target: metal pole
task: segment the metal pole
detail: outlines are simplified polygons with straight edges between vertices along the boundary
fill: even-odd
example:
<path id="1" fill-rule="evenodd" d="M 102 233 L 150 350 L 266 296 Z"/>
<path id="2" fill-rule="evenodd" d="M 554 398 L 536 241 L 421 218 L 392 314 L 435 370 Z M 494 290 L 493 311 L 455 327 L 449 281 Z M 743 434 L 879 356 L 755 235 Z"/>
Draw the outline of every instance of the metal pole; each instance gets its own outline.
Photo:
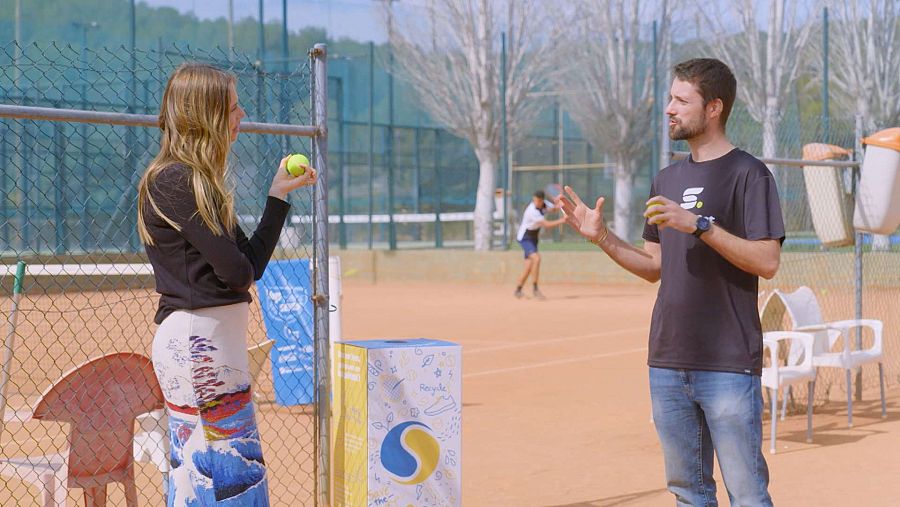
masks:
<path id="1" fill-rule="evenodd" d="M 258 3 L 258 52 L 261 66 L 264 65 L 265 59 L 266 58 L 265 43 L 264 0 L 259 0 Z"/>
<path id="2" fill-rule="evenodd" d="M 558 96 L 555 105 L 555 111 L 554 120 L 557 139 L 557 150 L 553 157 L 555 159 L 553 164 L 558 166 L 564 163 L 563 156 L 563 140 L 562 123 L 563 119 L 562 106 Z M 553 171 L 554 177 L 554 182 L 559 183 L 562 178 L 562 172 L 558 169 Z M 560 241 L 560 232 L 563 228 L 554 228 L 552 233 L 555 241 Z"/>
<path id="3" fill-rule="evenodd" d="M 129 82 L 129 89 L 127 113 L 135 113 L 136 91 L 136 17 L 135 0 L 131 0 L 129 4 L 130 19 L 129 44 L 130 53 Z M 129 177 L 135 174 L 137 162 L 135 152 L 137 148 L 136 137 L 134 127 L 126 127 L 126 169 Z M 127 213 L 129 228 L 129 244 L 133 252 L 141 251 L 142 247 L 137 234 L 136 213 Z"/>
<path id="4" fill-rule="evenodd" d="M 5 245 L 10 246 L 10 230 L 9 221 L 10 217 L 9 213 L 10 205 L 10 191 L 7 186 L 8 179 L 7 168 L 9 164 L 7 149 L 7 135 L 10 129 L 5 123 L 0 125 L 0 195 L 2 199 L 2 228 L 0 228 L 0 234 L 2 234 L 0 241 Z"/>
<path id="5" fill-rule="evenodd" d="M 506 33 L 502 31 L 501 38 L 501 64 L 500 71 L 501 75 L 500 84 L 501 102 L 500 100 L 501 114 L 501 167 L 503 175 L 503 209 L 502 213 L 503 221 L 503 238 L 501 244 L 501 248 L 505 250 L 509 249 L 509 202 L 510 182 L 511 178 L 509 161 L 507 103 L 507 50 Z"/>
<path id="6" fill-rule="evenodd" d="M 282 0 L 282 49 L 281 53 L 283 64 L 283 71 L 288 72 L 289 65 L 288 61 L 289 55 L 289 36 L 287 24 L 287 0 Z"/>
<path id="7" fill-rule="evenodd" d="M 856 231 L 854 250 L 854 261 L 855 315 L 856 319 L 862 319 L 863 295 L 863 242 L 865 235 Z M 862 114 L 857 114 L 855 120 L 855 140 L 854 159 L 861 165 L 853 170 L 853 186 L 854 194 L 858 191 L 858 187 L 863 154 L 862 140 L 864 133 Z M 862 372 L 861 367 L 856 369 L 855 390 L 855 399 L 859 401 L 862 397 Z M 857 350 L 861 350 L 862 341 L 861 330 L 857 326 L 856 331 L 856 344 Z"/>
<path id="8" fill-rule="evenodd" d="M 339 136 L 339 185 L 338 190 L 340 222 L 339 225 L 339 245 L 341 249 L 347 249 L 347 233 L 345 220 L 346 206 L 346 166 L 345 162 L 346 154 L 346 135 L 344 119 L 344 80 L 341 78 L 335 78 L 337 82 L 336 93 L 336 105 L 338 113 L 337 121 Z"/>
<path id="9" fill-rule="evenodd" d="M 442 173 L 440 169 L 440 129 L 435 129 L 434 154 L 434 165 L 437 193 L 435 197 L 435 248 L 443 248 L 442 226 L 441 217 L 443 192 L 442 191 Z"/>
<path id="10" fill-rule="evenodd" d="M 282 0 L 282 30 L 281 39 L 282 45 L 281 49 L 282 67 L 283 76 L 278 79 L 279 87 L 280 110 L 279 119 L 282 123 L 288 123 L 289 117 L 288 113 L 290 101 L 290 93 L 287 87 L 287 82 L 289 70 L 288 56 L 289 57 L 287 18 L 287 0 Z M 282 153 L 292 153 L 290 146 L 290 140 L 288 136 L 282 137 Z"/>
<path id="11" fill-rule="evenodd" d="M 374 43 L 370 41 L 369 46 L 369 102 L 368 131 L 369 135 L 368 154 L 368 167 L 369 171 L 368 186 L 368 247 L 371 251 L 373 247 L 373 242 L 374 226 L 373 222 L 374 204 Z"/>
<path id="12" fill-rule="evenodd" d="M 229 59 L 230 59 L 234 50 L 234 0 L 228 0 L 228 22 L 227 37 L 227 41 L 229 52 Z"/>
<path id="13" fill-rule="evenodd" d="M 32 175 L 33 145 L 32 133 L 29 127 L 32 122 L 21 122 L 22 133 L 21 140 L 22 147 L 21 152 L 21 190 L 22 200 L 20 206 L 23 218 L 21 229 L 21 250 L 28 250 L 32 248 L 31 241 L 31 234 L 33 209 L 33 204 L 31 200 Z M 27 105 L 29 99 L 26 92 L 22 97 L 22 103 Z"/>
<path id="14" fill-rule="evenodd" d="M 830 127 L 829 104 L 829 19 L 828 8 L 824 6 L 823 11 L 823 83 L 822 96 L 823 112 L 822 116 L 823 120 L 823 136 L 824 142 L 830 142 Z"/>
<path id="15" fill-rule="evenodd" d="M 112 113 L 107 112 L 11 105 L 0 104 L 0 118 L 12 118 L 100 124 L 158 128 L 158 116 L 146 114 Z M 315 126 L 251 122 L 240 122 L 239 131 L 246 133 L 313 137 L 319 134 L 319 128 Z"/>
<path id="16" fill-rule="evenodd" d="M 388 167 L 388 201 L 389 229 L 389 250 L 397 250 L 396 227 L 394 219 L 395 196 L 394 179 L 395 175 L 393 143 L 394 129 L 393 130 L 394 118 L 394 90 L 393 67 L 393 59 L 394 55 L 391 46 L 388 46 L 389 56 L 388 83 L 388 101 L 389 117 L 387 133 L 387 138 L 386 155 Z"/>
<path id="17" fill-rule="evenodd" d="M 416 124 L 413 130 L 413 154 L 414 158 L 413 177 L 414 200 L 413 207 L 415 213 L 420 213 L 421 189 L 420 183 L 421 181 L 421 158 L 419 142 L 420 142 L 420 115 L 417 110 L 416 119 Z M 416 240 L 421 242 L 421 227 L 418 223 L 415 227 Z"/>
<path id="18" fill-rule="evenodd" d="M 81 231 L 79 243 L 80 248 L 83 252 L 87 252 L 88 248 L 88 242 L 90 235 L 90 219 L 88 210 L 89 196 L 89 180 L 88 157 L 87 124 L 80 124 L 79 129 L 81 139 L 80 156 L 82 180 L 79 186 L 81 190 L 81 207 L 82 209 L 80 219 L 81 227 Z M 85 80 L 87 63 L 86 62 L 87 36 L 87 28 L 83 27 L 83 42 L 81 54 L 81 63 L 82 67 L 81 76 L 81 106 L 83 110 L 87 110 L 87 88 Z"/>
<path id="19" fill-rule="evenodd" d="M 660 149 L 660 161 L 659 166 L 660 170 L 666 167 L 670 164 L 670 152 L 671 150 L 670 139 L 668 135 L 667 122 L 662 118 L 660 129 L 661 148 Z M 664 66 L 664 72 L 662 82 L 664 86 L 668 86 L 672 83 L 670 77 L 671 71 L 671 37 L 667 32 L 667 36 L 662 42 Z M 665 117 L 665 107 L 662 107 L 660 111 L 661 116 Z M 668 93 L 663 93 L 663 96 L 668 96 Z"/>
<path id="20" fill-rule="evenodd" d="M 65 167 L 65 138 L 63 130 L 64 123 L 55 122 L 53 125 L 54 169 L 56 170 L 53 182 L 54 188 L 54 199 L 55 245 L 54 252 L 58 255 L 62 255 L 67 251 L 67 246 L 66 201 L 66 175 L 67 171 Z"/>
<path id="21" fill-rule="evenodd" d="M 313 123 L 319 130 L 319 134 L 313 138 L 313 148 L 316 167 L 318 171 L 318 181 L 314 188 L 314 212 L 317 218 L 314 228 L 314 238 L 316 265 L 313 299 L 315 303 L 317 366 L 316 370 L 318 423 L 317 500 L 319 505 L 330 505 L 330 424 L 331 368 L 329 326 L 329 272 L 328 213 L 328 176 L 327 155 L 328 145 L 327 122 L 327 48 L 325 44 L 316 44 L 312 52 L 314 77 L 313 82 L 314 90 Z"/>
<path id="22" fill-rule="evenodd" d="M 657 20 L 654 20 L 652 26 L 653 60 L 653 67 L 652 74 L 653 78 L 652 89 L 652 96 L 651 129 L 653 133 L 653 138 L 651 154 L 651 182 L 659 172 L 659 133 L 659 102 L 659 82 L 658 69 L 659 65 L 658 54 L 658 27 Z"/>
<path id="23" fill-rule="evenodd" d="M 13 79 L 13 87 L 14 93 L 19 94 L 19 89 L 20 64 L 22 40 L 21 39 L 21 0 L 15 0 L 14 13 L 14 44 Z"/>

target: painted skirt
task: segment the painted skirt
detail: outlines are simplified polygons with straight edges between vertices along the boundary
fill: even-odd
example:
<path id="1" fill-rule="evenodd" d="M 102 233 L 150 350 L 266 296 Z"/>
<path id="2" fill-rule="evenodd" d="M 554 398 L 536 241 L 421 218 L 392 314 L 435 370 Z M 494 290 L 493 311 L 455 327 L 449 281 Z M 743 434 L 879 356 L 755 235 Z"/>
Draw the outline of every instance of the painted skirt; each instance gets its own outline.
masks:
<path id="1" fill-rule="evenodd" d="M 246 338 L 248 326 L 249 304 L 240 304 L 171 313 L 162 323 L 155 334 L 152 349 L 152 361 L 165 398 L 171 444 L 169 486 L 167 505 L 171 507 L 220 506 L 269 507 L 265 465 L 252 402 Z"/>

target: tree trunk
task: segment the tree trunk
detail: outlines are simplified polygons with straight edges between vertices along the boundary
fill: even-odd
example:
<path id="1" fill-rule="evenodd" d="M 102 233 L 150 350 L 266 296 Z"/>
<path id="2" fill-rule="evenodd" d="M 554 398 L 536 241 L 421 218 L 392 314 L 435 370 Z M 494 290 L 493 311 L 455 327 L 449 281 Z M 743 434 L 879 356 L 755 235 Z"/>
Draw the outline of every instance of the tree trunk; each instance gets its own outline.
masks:
<path id="1" fill-rule="evenodd" d="M 495 174 L 498 155 L 492 150 L 484 148 L 480 148 L 475 150 L 479 165 L 479 180 L 476 195 L 476 204 L 474 212 L 474 230 L 475 250 L 490 250 L 493 228 L 493 201 L 495 181 Z"/>
<path id="2" fill-rule="evenodd" d="M 617 162 L 615 174 L 614 205 L 614 210 L 613 229 L 615 234 L 624 241 L 631 243 L 632 215 L 632 203 L 634 180 L 634 172 L 633 161 L 623 156 L 619 156 Z"/>
<path id="3" fill-rule="evenodd" d="M 762 125 L 763 131 L 763 139 L 762 154 L 764 158 L 775 158 L 777 150 L 777 103 L 770 98 L 767 102 Z M 773 168 L 770 165 L 770 170 Z"/>

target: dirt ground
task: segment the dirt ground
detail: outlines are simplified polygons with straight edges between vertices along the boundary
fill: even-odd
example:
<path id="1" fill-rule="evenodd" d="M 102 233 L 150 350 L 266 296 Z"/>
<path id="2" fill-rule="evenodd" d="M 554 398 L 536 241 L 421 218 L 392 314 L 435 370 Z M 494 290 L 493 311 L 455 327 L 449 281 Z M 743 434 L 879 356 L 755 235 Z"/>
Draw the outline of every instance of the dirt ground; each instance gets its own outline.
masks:
<path id="1" fill-rule="evenodd" d="M 544 284 L 548 300 L 514 299 L 509 285 L 415 282 L 370 284 L 350 278 L 344 281 L 343 339 L 426 337 L 458 342 L 463 346 L 463 502 L 464 506 L 525 507 L 671 506 L 674 500 L 665 490 L 662 460 L 650 414 L 646 360 L 647 334 L 656 285 Z M 875 368 L 866 369 L 864 401 L 855 404 L 855 427 L 847 429 L 843 385 L 822 381 L 817 391 L 813 444 L 805 443 L 805 414 L 791 415 L 778 426 L 778 454 L 767 456 L 772 478 L 771 491 L 777 505 L 800 506 L 861 505 L 900 505 L 900 392 L 897 362 L 900 311 L 874 316 L 885 319 L 888 384 L 888 419 L 880 419 Z M 63 371 L 86 359 L 107 351 L 149 352 L 155 296 L 147 289 L 129 292 L 86 292 L 24 300 L 9 393 L 11 410 L 23 408 Z M 272 404 L 271 371 L 267 365 L 256 388 L 260 394 L 258 418 L 268 467 L 272 505 L 293 507 L 312 504 L 315 429 L 310 407 L 285 408 Z M 65 447 L 65 428 L 33 422 L 6 424 L 0 439 L 0 457 L 54 453 Z M 138 464 L 136 474 L 140 505 L 162 505 L 160 474 L 151 464 Z M 0 478 L 0 505 L 37 505 L 36 489 L 16 479 Z M 845 308 L 847 295 L 833 291 L 822 298 L 827 319 L 842 317 L 836 309 Z M 887 290 L 866 296 L 885 307 L 896 305 L 896 295 Z M 110 487 L 109 505 L 125 505 L 121 486 Z M 256 305 L 252 311 L 257 324 L 250 337 L 251 345 L 263 339 Z M 70 490 L 69 505 L 82 505 L 81 490 Z M 726 491 L 719 480 L 721 505 L 728 505 Z M 9 299 L 0 298 L 3 310 L 9 308 Z M 768 413 L 763 435 L 768 436 Z"/>
<path id="2" fill-rule="evenodd" d="M 669 506 L 675 502 L 665 488 L 662 458 L 650 414 L 646 360 L 647 332 L 657 286 L 543 285 L 547 301 L 513 299 L 511 287 L 496 285 L 402 283 L 398 284 L 344 284 L 344 339 L 427 337 L 458 342 L 463 346 L 463 504 L 467 506 Z M 877 392 L 867 388 L 863 401 L 855 404 L 853 429 L 847 429 L 843 390 L 832 388 L 831 400 L 818 404 L 814 416 L 814 442 L 805 443 L 805 414 L 791 415 L 777 426 L 778 454 L 768 454 L 768 441 L 763 442 L 772 478 L 770 490 L 776 505 L 805 506 L 853 505 L 884 506 L 900 504 L 900 392 L 893 381 L 888 390 L 888 419 L 881 420 Z M 719 503 L 728 505 L 727 493 L 717 471 Z M 769 437 L 768 412 L 763 435 Z"/>

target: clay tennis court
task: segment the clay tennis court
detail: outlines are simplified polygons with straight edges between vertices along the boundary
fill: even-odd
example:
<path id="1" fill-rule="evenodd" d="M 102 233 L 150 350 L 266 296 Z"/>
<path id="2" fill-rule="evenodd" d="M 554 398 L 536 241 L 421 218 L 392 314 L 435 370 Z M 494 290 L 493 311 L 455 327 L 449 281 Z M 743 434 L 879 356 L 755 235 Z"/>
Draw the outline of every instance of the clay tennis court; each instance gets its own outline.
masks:
<path id="1" fill-rule="evenodd" d="M 547 300 L 514 299 L 509 284 L 382 282 L 375 284 L 349 276 L 344 280 L 343 319 L 344 339 L 425 337 L 449 340 L 463 345 L 463 504 L 467 506 L 672 506 L 672 497 L 665 491 L 661 455 L 650 417 L 646 361 L 647 331 L 657 286 L 646 284 L 542 284 Z M 900 469 L 900 419 L 897 371 L 888 368 L 888 419 L 881 420 L 874 369 L 867 370 L 864 401 L 855 405 L 855 428 L 847 429 L 843 386 L 820 383 L 814 422 L 814 443 L 805 443 L 805 414 L 791 415 L 778 426 L 778 455 L 767 455 L 772 476 L 771 491 L 776 504 L 796 506 L 847 505 L 896 505 L 900 492 L 895 479 Z M 23 300 L 19 331 L 25 339 L 18 345 L 12 380 L 19 388 L 10 408 L 21 407 L 70 365 L 105 352 L 128 350 L 149 353 L 155 296 L 146 289 L 31 296 Z M 267 364 L 258 387 L 260 429 L 268 462 L 273 505 L 294 505 L 298 497 L 312 500 L 314 421 L 311 407 L 284 408 L 272 403 L 271 373 Z M 1 440 L 3 457 L 59 452 L 66 445 L 62 425 L 34 422 L 7 424 Z M 138 464 L 135 472 L 141 505 L 161 505 L 159 472 L 150 464 Z M 16 480 L 2 479 L 0 505 L 36 497 L 36 490 Z M 848 293 L 832 290 L 821 297 L 826 319 L 845 305 Z M 886 347 L 893 347 L 900 315 L 878 315 L 885 320 Z M 109 487 L 109 505 L 124 505 L 121 486 Z M 893 290 L 868 290 L 867 301 L 894 297 Z M 70 490 L 70 505 L 81 505 L 81 490 Z M 260 327 L 252 327 L 251 344 L 264 339 Z M 719 502 L 729 505 L 720 480 Z"/>
<path id="2" fill-rule="evenodd" d="M 542 285 L 547 301 L 513 299 L 511 286 L 498 284 L 356 283 L 344 281 L 344 338 L 423 337 L 451 340 L 463 345 L 463 504 L 469 506 L 671 506 L 675 500 L 665 489 L 661 454 L 650 418 L 646 355 L 649 318 L 656 291 L 656 285 Z M 770 490 L 776 505 L 805 506 L 842 505 L 889 506 L 900 502 L 900 486 L 896 481 L 900 468 L 900 399 L 896 387 L 888 388 L 888 419 L 881 419 L 877 390 L 866 389 L 863 402 L 855 404 L 853 429 L 847 429 L 843 390 L 838 386 L 831 388 L 831 400 L 815 408 L 813 444 L 805 443 L 805 414 L 791 415 L 778 426 L 778 455 L 766 454 L 772 478 Z M 720 504 L 729 504 L 717 470 Z M 894 315 L 884 325 L 898 325 Z M 768 437 L 768 422 L 764 423 L 764 437 Z M 825 315 L 828 319 L 828 304 L 823 301 Z"/>

